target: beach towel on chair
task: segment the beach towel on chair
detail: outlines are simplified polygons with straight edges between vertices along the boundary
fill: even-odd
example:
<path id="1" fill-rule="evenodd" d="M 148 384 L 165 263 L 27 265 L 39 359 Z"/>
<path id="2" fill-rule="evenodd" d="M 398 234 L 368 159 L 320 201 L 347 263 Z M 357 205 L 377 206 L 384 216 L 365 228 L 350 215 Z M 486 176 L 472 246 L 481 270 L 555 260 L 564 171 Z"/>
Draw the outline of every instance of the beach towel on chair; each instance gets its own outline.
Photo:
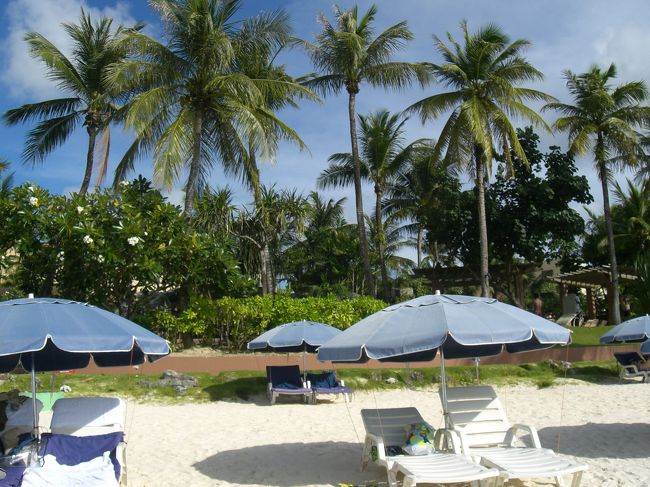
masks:
<path id="1" fill-rule="evenodd" d="M 120 467 L 115 454 L 117 446 L 123 441 L 123 432 L 100 435 L 80 437 L 58 434 L 43 434 L 43 442 L 40 453 L 43 457 L 43 466 L 26 468 L 22 485 L 26 487 L 74 487 L 82 485 L 86 487 L 102 487 L 118 486 Z"/>

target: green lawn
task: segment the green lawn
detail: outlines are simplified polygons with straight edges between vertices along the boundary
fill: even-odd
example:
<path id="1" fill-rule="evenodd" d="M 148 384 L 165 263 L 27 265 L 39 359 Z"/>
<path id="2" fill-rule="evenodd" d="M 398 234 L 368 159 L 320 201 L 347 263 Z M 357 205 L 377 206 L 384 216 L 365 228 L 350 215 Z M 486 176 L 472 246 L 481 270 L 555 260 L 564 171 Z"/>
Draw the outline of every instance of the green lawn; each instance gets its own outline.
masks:
<path id="1" fill-rule="evenodd" d="M 66 396 L 109 395 L 133 398 L 140 401 L 170 403 L 208 402 L 218 400 L 248 400 L 255 397 L 263 397 L 266 386 L 264 373 L 248 371 L 227 372 L 214 376 L 207 374 L 191 374 L 199 380 L 199 386 L 191 389 L 183 396 L 177 397 L 172 387 L 156 385 L 157 376 L 127 375 L 87 375 L 83 374 L 55 375 L 53 385 L 51 375 L 39 374 L 39 392 L 58 391 L 62 384 L 68 385 L 73 391 Z M 357 391 L 408 388 L 420 388 L 440 383 L 440 368 L 399 369 L 341 369 L 336 367 L 337 375 Z M 540 364 L 508 365 L 485 365 L 480 367 L 480 382 L 498 385 L 519 383 L 546 387 L 552 385 L 556 379 L 565 377 L 564 371 L 545 362 Z M 566 377 L 587 382 L 601 382 L 614 380 L 618 373 L 614 362 L 585 362 L 573 364 L 573 368 L 566 372 Z M 476 372 L 473 366 L 447 367 L 448 384 L 452 386 L 476 384 Z M 26 391 L 29 387 L 29 375 L 9 375 L 4 385 L 5 389 L 16 388 Z M 391 385 L 385 381 L 393 377 L 397 382 Z"/>
<path id="2" fill-rule="evenodd" d="M 581 327 L 568 327 L 572 332 L 572 342 L 571 346 L 577 347 L 582 346 L 596 346 L 600 345 L 599 338 L 614 326 L 600 326 L 591 328 Z"/>

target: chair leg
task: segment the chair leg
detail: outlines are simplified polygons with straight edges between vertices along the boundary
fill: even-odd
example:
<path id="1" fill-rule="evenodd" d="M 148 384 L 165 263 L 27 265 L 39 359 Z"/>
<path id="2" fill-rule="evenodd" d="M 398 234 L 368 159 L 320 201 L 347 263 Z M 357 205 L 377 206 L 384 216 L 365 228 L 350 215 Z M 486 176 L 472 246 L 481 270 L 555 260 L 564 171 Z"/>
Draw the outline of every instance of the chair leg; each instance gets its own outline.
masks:
<path id="1" fill-rule="evenodd" d="M 371 458 L 371 454 L 372 442 L 368 439 L 366 439 L 364 443 L 364 448 L 363 446 L 361 465 L 361 471 L 365 471 L 369 462 Z"/>
<path id="2" fill-rule="evenodd" d="M 582 476 L 583 472 L 581 471 L 574 473 L 572 480 L 571 487 L 579 487 L 582 479 Z"/>
<path id="3" fill-rule="evenodd" d="M 555 478 L 555 485 L 558 487 L 564 487 L 565 485 L 564 479 L 560 476 L 556 477 Z"/>

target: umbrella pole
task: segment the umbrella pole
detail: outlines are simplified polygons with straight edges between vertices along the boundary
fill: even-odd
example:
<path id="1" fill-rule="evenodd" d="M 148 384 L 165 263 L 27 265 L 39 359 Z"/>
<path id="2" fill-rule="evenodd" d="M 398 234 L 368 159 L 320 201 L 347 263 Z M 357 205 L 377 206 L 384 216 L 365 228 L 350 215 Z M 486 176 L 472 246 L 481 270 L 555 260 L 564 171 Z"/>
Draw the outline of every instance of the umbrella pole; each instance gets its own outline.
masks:
<path id="1" fill-rule="evenodd" d="M 440 354 L 440 358 L 441 366 L 440 364 L 441 372 L 441 397 L 443 409 L 443 415 L 445 428 L 450 428 L 450 423 L 448 417 L 447 387 L 446 380 L 446 373 L 444 352 L 441 346 L 439 349 Z"/>
<path id="2" fill-rule="evenodd" d="M 39 420 L 37 407 L 36 388 L 35 363 L 34 357 L 34 353 L 32 351 L 31 358 L 31 393 L 32 397 L 33 417 L 33 433 L 37 439 L 40 438 L 39 429 Z"/>
<path id="3" fill-rule="evenodd" d="M 307 379 L 306 358 L 306 344 L 305 342 L 303 349 L 303 378 L 306 384 Z"/>

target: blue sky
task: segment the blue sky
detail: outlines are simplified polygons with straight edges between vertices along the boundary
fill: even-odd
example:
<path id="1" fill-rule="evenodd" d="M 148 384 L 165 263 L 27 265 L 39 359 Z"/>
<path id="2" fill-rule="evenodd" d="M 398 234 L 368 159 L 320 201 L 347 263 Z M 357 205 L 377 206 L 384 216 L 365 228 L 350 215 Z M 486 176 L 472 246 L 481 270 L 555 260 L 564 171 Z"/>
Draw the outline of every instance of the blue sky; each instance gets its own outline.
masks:
<path id="1" fill-rule="evenodd" d="M 535 86 L 563 100 L 568 100 L 561 74 L 562 70 L 584 71 L 593 63 L 603 65 L 616 61 L 620 81 L 640 79 L 650 80 L 650 6 L 643 0 L 616 2 L 601 0 L 489 1 L 471 0 L 376 0 L 378 8 L 377 31 L 406 19 L 416 38 L 400 55 L 399 59 L 415 61 L 439 61 L 432 44 L 432 34 L 443 36 L 448 31 L 458 35 L 460 21 L 467 18 L 471 30 L 487 22 L 496 22 L 513 38 L 526 38 L 533 44 L 527 55 L 531 62 L 546 74 L 546 79 Z M 60 96 L 59 89 L 44 77 L 42 67 L 28 56 L 22 37 L 27 30 L 40 32 L 65 50 L 68 42 L 60 27 L 60 22 L 77 20 L 81 5 L 95 15 L 102 14 L 114 16 L 116 23 L 131 24 L 137 21 L 146 22 L 150 34 L 157 35 L 162 31 L 154 13 L 144 0 L 8 0 L 1 5 L 0 36 L 2 64 L 0 108 L 1 112 L 24 103 Z M 349 151 L 346 96 L 341 95 L 325 99 L 322 104 L 305 102 L 299 110 L 289 109 L 282 113 L 283 119 L 298 132 L 309 147 L 309 152 L 301 152 L 292 146 L 282 145 L 275 159 L 262 166 L 263 183 L 307 191 L 315 189 L 315 181 L 331 153 Z M 34 168 L 20 164 L 24 138 L 29 126 L 8 127 L 0 126 L 0 157 L 10 161 L 18 182 L 31 181 L 58 193 L 77 190 L 82 180 L 86 149 L 86 135 L 83 128 L 67 143 L 49 156 L 43 165 Z M 321 0 L 244 0 L 242 15 L 247 16 L 281 7 L 290 13 L 296 36 L 312 41 L 319 28 L 317 18 L 320 12 L 331 17 L 333 2 Z M 415 87 L 403 92 L 386 92 L 363 86 L 357 102 L 358 112 L 362 114 L 382 108 L 399 111 L 418 99 L 444 88 L 434 85 L 424 89 Z M 294 51 L 284 55 L 282 59 L 291 74 L 300 75 L 313 70 L 304 52 Z M 131 135 L 118 129 L 113 130 L 109 175 L 131 139 Z M 227 179 L 217 167 L 211 178 L 212 186 L 230 185 L 236 192 L 239 203 L 247 203 L 251 198 L 237 180 Z M 418 120 L 409 120 L 407 138 L 437 137 L 441 121 L 423 127 Z M 589 178 L 598 208 L 602 199 L 590 158 L 581 158 L 578 166 Z M 353 221 L 352 189 L 326 192 L 329 197 L 348 197 L 346 216 Z M 567 147 L 563 136 L 543 135 L 543 149 L 552 144 Z M 136 172 L 151 177 L 151 160 L 143 160 L 138 164 Z M 173 203 L 182 201 L 181 182 L 169 195 Z M 364 193 L 366 211 L 372 208 L 372 190 L 368 187 Z M 359 8 L 365 11 L 372 2 L 359 1 Z M 340 1 L 342 7 L 350 6 L 354 2 Z"/>

